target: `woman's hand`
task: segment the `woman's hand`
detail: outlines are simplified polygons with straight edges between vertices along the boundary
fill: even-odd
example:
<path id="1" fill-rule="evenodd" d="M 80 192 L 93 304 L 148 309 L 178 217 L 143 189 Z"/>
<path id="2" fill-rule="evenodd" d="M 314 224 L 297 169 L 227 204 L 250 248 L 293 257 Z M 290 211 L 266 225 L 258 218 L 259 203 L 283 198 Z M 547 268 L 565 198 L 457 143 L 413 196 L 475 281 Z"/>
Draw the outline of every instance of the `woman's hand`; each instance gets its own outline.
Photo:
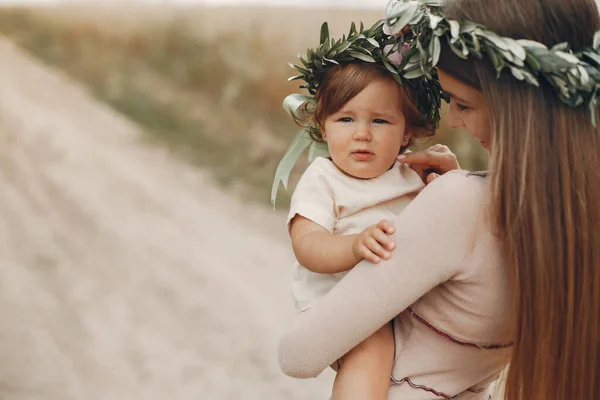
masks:
<path id="1" fill-rule="evenodd" d="M 364 259 L 377 264 L 382 258 L 386 260 L 391 257 L 391 252 L 395 247 L 395 242 L 388 236 L 395 232 L 395 229 L 391 221 L 383 220 L 376 225 L 370 226 L 360 233 L 356 238 L 353 245 L 353 253 L 358 262 Z"/>
<path id="2" fill-rule="evenodd" d="M 419 174 L 424 182 L 428 184 L 441 175 L 451 170 L 460 169 L 458 161 L 456 157 L 446 145 L 437 144 L 425 150 L 401 155 L 397 158 L 400 163 L 407 164 Z"/>

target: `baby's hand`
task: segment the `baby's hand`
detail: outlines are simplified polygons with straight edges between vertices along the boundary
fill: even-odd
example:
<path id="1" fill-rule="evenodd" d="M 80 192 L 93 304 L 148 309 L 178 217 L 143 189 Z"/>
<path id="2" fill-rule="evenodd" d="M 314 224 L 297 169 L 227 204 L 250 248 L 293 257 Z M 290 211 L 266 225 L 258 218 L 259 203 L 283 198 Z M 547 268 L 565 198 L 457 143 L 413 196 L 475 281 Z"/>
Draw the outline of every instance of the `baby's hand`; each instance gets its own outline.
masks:
<path id="1" fill-rule="evenodd" d="M 376 225 L 370 226 L 358 235 L 353 244 L 353 252 L 355 257 L 359 260 L 365 259 L 374 263 L 378 263 L 382 258 L 386 260 L 390 258 L 391 254 L 390 251 L 395 248 L 395 242 L 388 236 L 394 233 L 395 229 L 391 221 L 383 220 Z"/>

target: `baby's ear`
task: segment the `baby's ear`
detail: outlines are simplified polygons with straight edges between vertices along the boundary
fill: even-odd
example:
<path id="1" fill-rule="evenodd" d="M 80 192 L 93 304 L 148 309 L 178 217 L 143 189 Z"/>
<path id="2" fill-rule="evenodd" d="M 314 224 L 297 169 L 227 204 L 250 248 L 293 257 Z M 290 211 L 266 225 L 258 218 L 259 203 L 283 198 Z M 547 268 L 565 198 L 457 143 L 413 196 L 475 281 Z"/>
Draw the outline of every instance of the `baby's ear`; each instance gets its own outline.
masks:
<path id="1" fill-rule="evenodd" d="M 325 133 L 323 128 L 321 127 L 320 129 L 320 133 L 322 138 L 324 142 L 327 142 L 327 134 Z"/>

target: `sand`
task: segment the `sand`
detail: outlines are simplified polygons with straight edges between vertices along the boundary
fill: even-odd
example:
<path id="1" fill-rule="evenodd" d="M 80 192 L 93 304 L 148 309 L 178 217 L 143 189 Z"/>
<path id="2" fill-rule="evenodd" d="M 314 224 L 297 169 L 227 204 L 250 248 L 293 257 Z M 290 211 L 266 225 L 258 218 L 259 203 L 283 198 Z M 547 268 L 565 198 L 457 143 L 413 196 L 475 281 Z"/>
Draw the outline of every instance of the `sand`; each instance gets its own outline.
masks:
<path id="1" fill-rule="evenodd" d="M 292 255 L 284 225 L 284 216 L 259 205 L 248 205 L 216 188 L 207 174 L 181 162 L 165 150 L 146 143 L 139 127 L 88 96 L 85 90 L 60 73 L 43 65 L 0 37 L 0 297 L 0 397 L 4 400 L 80 400 L 327 399 L 332 373 L 315 380 L 300 381 L 285 377 L 277 368 L 276 348 L 279 335 L 294 314 L 288 286 Z"/>

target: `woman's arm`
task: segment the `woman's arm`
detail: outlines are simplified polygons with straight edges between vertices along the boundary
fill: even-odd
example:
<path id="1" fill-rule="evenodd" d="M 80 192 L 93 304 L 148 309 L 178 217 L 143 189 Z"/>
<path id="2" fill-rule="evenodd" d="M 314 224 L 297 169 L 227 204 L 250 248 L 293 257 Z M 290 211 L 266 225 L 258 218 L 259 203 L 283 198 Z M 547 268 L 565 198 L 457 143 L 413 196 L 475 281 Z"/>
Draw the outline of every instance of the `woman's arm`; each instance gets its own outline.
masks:
<path id="1" fill-rule="evenodd" d="M 300 378 L 314 377 L 370 335 L 440 283 L 451 279 L 461 272 L 465 260 L 473 246 L 475 228 L 480 216 L 482 194 L 480 178 L 468 177 L 461 173 L 452 173 L 442 176 L 422 191 L 395 221 L 396 232 L 392 237 L 397 247 L 391 259 L 376 266 L 364 261 L 351 270 L 316 306 L 300 314 L 280 342 L 279 353 L 280 366 L 286 374 Z"/>
<path id="2" fill-rule="evenodd" d="M 346 271 L 352 268 L 359 262 L 364 259 L 377 263 L 382 259 L 388 259 L 395 245 L 388 235 L 394 232 L 393 224 L 389 221 L 381 221 L 376 225 L 369 227 L 359 234 L 351 235 L 334 235 L 318 224 L 300 215 L 296 215 L 290 223 L 290 232 L 293 248 L 297 261 L 304 267 L 313 272 L 325 274 L 331 274 Z"/>

